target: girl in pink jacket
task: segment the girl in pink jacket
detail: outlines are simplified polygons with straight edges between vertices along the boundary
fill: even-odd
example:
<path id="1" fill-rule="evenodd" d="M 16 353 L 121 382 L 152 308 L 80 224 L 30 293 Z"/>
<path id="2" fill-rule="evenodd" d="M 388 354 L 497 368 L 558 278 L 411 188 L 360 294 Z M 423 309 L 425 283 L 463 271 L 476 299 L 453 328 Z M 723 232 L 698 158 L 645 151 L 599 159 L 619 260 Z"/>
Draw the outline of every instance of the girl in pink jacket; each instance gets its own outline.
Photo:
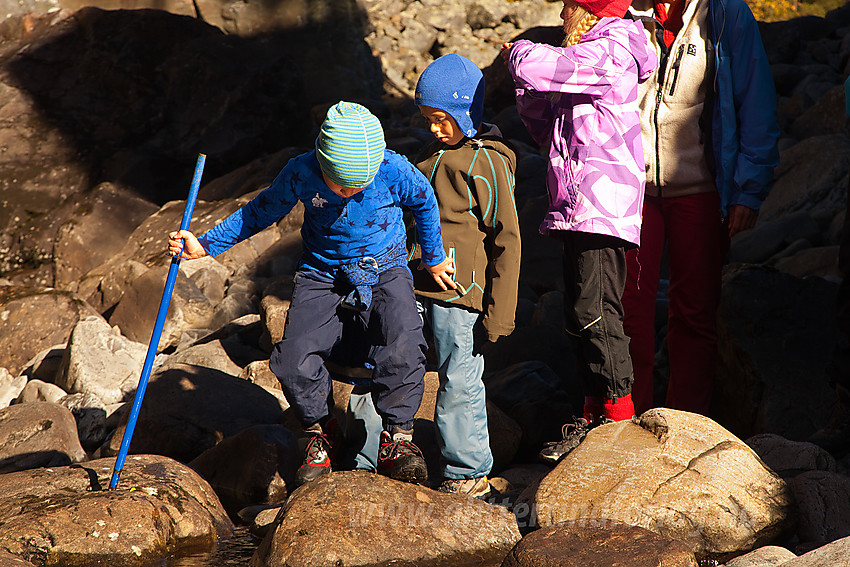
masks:
<path id="1" fill-rule="evenodd" d="M 549 152 L 547 179 L 549 207 L 539 230 L 563 241 L 566 328 L 572 339 L 585 389 L 583 417 L 563 426 L 564 440 L 546 445 L 540 455 L 545 461 L 556 462 L 580 443 L 589 428 L 604 422 L 631 418 L 635 411 L 630 397 L 633 375 L 627 337 L 623 329 L 621 300 L 626 278 L 625 250 L 638 246 L 645 179 L 637 85 L 651 76 L 658 63 L 640 23 L 622 18 L 629 6 L 628 0 L 565 0 L 561 16 L 564 23 L 565 39 L 562 48 L 522 40 L 504 46 L 503 55 L 515 83 L 518 112 L 532 137 Z"/>

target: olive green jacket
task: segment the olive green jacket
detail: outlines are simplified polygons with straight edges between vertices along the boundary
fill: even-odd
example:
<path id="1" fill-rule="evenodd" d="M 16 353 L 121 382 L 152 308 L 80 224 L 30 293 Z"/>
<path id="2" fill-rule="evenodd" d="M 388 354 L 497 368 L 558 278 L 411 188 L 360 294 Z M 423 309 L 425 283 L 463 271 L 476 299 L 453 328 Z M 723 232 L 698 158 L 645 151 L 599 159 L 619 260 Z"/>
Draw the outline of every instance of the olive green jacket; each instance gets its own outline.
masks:
<path id="1" fill-rule="evenodd" d="M 413 261 L 411 267 L 414 276 L 415 290 L 418 295 L 461 306 L 483 313 L 483 323 L 490 341 L 511 333 L 514 327 L 521 253 L 520 231 L 514 194 L 515 182 L 516 154 L 494 126 L 483 124 L 476 138 L 466 138 L 460 145 L 451 147 L 436 141 L 424 148 L 413 162 L 429 180 L 435 192 L 439 206 L 443 242 L 447 255 L 454 260 L 456 290 L 442 291 L 426 271 L 416 269 L 419 261 Z M 409 259 L 417 260 L 420 252 L 415 240 L 409 239 Z"/>

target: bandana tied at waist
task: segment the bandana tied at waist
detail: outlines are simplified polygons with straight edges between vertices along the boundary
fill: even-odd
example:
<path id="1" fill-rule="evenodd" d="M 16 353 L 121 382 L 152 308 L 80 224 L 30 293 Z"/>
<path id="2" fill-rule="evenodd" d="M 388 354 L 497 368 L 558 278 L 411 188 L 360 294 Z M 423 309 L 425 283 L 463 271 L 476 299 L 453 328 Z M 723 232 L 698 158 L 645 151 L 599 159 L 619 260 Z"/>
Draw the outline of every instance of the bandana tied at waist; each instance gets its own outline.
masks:
<path id="1" fill-rule="evenodd" d="M 364 257 L 340 266 L 344 280 L 355 288 L 343 299 L 342 306 L 357 311 L 364 311 L 369 308 L 372 298 L 372 286 L 378 283 L 380 274 L 388 268 L 406 266 L 406 251 L 405 244 L 403 241 L 396 244 L 379 259 L 369 256 Z"/>

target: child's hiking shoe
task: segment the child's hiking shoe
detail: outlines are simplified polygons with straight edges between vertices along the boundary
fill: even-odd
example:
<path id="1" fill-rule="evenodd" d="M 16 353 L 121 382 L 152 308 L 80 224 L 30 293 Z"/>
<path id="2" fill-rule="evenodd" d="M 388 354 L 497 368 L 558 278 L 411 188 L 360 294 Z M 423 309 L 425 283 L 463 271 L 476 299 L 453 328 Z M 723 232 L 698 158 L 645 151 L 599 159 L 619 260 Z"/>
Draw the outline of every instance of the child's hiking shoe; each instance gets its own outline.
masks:
<path id="1" fill-rule="evenodd" d="M 422 452 L 412 441 L 412 431 L 399 430 L 394 428 L 394 432 L 392 436 L 386 431 L 381 432 L 378 457 L 378 472 L 397 480 L 414 483 L 423 483 L 427 481 L 427 466 Z"/>
<path id="2" fill-rule="evenodd" d="M 331 462 L 335 447 L 330 438 L 337 429 L 335 420 L 330 420 L 325 428 L 328 433 L 324 432 L 320 426 L 314 426 L 306 431 L 310 436 L 305 449 L 305 454 L 303 463 L 296 472 L 295 483 L 297 487 L 332 471 Z"/>
<path id="3" fill-rule="evenodd" d="M 457 494 L 482 499 L 487 498 L 491 493 L 491 488 L 487 476 L 476 477 L 478 478 L 458 479 L 445 479 L 438 488 L 440 492 Z"/>
<path id="4" fill-rule="evenodd" d="M 577 447 L 585 437 L 591 426 L 585 418 L 574 418 L 572 422 L 565 423 L 562 427 L 562 439 L 558 441 L 550 442 L 545 443 L 543 448 L 539 454 L 539 458 L 545 463 L 550 464 L 554 464 Z"/>
<path id="5" fill-rule="evenodd" d="M 562 440 L 558 441 L 545 443 L 543 449 L 539 452 L 539 457 L 544 463 L 551 464 L 555 464 L 577 447 L 583 441 L 590 429 L 605 424 L 614 422 L 614 420 L 606 417 L 602 417 L 594 423 L 590 423 L 584 418 L 577 418 L 573 417 L 573 421 L 565 423 L 562 427 Z"/>

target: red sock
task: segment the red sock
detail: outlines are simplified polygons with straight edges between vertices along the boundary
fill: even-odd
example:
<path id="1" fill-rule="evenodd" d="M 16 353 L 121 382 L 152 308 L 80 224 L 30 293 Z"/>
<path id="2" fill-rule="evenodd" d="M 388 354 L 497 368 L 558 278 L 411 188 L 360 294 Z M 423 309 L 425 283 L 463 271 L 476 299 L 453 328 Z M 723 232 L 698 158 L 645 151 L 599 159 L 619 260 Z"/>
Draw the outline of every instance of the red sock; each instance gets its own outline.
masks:
<path id="1" fill-rule="evenodd" d="M 596 396 L 585 396 L 583 411 L 583 417 L 590 424 L 594 424 L 601 419 L 604 414 L 604 398 Z"/>
<path id="2" fill-rule="evenodd" d="M 604 416 L 615 421 L 621 421 L 631 419 L 635 413 L 633 402 L 630 394 L 618 398 L 614 398 L 606 400 L 603 407 Z"/>

